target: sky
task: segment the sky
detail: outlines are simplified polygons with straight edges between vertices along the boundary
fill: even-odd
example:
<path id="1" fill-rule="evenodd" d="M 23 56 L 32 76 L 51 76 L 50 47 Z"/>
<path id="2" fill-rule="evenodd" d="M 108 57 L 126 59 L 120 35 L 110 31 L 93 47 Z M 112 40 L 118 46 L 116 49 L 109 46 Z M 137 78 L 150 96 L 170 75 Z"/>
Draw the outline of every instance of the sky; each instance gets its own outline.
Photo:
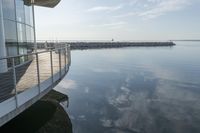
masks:
<path id="1" fill-rule="evenodd" d="M 200 39 L 200 0 L 61 0 L 61 2 L 54 8 L 35 7 L 36 24 L 37 40 L 105 40 L 111 40 L 112 38 L 119 41 L 130 40 L 162 40 L 185 39 Z"/>

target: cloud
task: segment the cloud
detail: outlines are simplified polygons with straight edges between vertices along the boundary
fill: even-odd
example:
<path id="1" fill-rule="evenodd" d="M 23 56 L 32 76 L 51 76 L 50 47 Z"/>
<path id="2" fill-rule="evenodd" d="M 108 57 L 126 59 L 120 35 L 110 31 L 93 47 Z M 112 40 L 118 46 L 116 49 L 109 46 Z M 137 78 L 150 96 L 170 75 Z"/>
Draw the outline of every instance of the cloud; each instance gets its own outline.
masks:
<path id="1" fill-rule="evenodd" d="M 158 17 L 165 14 L 169 12 L 177 11 L 180 10 L 189 5 L 189 0 L 147 0 L 151 3 L 153 3 L 156 5 L 150 8 L 152 9 L 149 9 L 145 11 L 138 14 L 138 16 L 141 16 L 147 19 L 150 19 Z"/>
<path id="2" fill-rule="evenodd" d="M 122 5 L 118 5 L 120 6 L 101 6 L 93 7 L 87 10 L 87 12 L 93 12 L 106 11 L 114 11 L 118 10 L 122 8 Z"/>
<path id="3" fill-rule="evenodd" d="M 119 18 L 135 16 L 141 17 L 145 19 L 151 19 L 156 18 L 162 15 L 166 14 L 170 12 L 178 11 L 183 9 L 191 4 L 191 0 L 147 0 L 142 2 L 137 0 L 132 0 L 131 2 L 135 4 L 137 3 L 138 4 L 133 6 L 135 6 L 134 8 L 138 10 L 130 12 L 129 12 L 115 16 L 113 17 L 118 18 Z M 130 3 L 128 3 L 131 5 L 134 5 Z"/>
<path id="4" fill-rule="evenodd" d="M 131 4 L 131 6 L 136 4 L 140 1 L 138 0 L 131 0 L 129 4 L 130 6 Z"/>
<path id="5" fill-rule="evenodd" d="M 104 27 L 115 28 L 120 27 L 126 24 L 126 22 L 122 21 L 118 21 L 120 22 L 106 23 L 102 24 L 98 24 L 90 25 L 90 27 Z"/>
<path id="6" fill-rule="evenodd" d="M 126 17 L 134 16 L 138 15 L 138 12 L 128 12 L 128 13 L 115 16 L 113 17 L 117 18 L 121 18 Z"/>

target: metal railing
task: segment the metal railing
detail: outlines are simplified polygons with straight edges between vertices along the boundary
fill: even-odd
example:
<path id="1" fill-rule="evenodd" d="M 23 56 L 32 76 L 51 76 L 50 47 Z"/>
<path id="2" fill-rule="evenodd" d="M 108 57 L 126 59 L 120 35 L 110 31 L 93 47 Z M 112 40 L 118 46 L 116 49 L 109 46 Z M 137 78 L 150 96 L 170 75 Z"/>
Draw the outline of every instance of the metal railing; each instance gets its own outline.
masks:
<path id="1" fill-rule="evenodd" d="M 0 58 L 0 67 L 3 66 L 8 66 L 5 71 L 0 72 L 0 104 L 5 101 L 9 99 L 14 97 L 16 102 L 16 107 L 18 107 L 20 102 L 22 103 L 27 101 L 19 101 L 23 99 L 18 99 L 18 95 L 29 90 L 34 88 L 37 89 L 37 94 L 39 94 L 53 84 L 60 80 L 67 72 L 69 68 L 71 60 L 70 53 L 70 46 L 68 45 L 63 46 L 55 49 L 45 50 L 39 50 L 37 51 L 39 52 L 22 55 L 14 56 L 10 57 Z M 19 63 L 21 59 L 26 59 L 23 63 Z"/>

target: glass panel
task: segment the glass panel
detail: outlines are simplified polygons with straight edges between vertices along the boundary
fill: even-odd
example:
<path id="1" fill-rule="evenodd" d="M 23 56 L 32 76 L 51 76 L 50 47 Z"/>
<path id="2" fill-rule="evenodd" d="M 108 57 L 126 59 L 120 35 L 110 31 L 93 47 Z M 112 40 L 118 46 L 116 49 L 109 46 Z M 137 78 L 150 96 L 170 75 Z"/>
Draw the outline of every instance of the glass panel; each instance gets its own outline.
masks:
<path id="1" fill-rule="evenodd" d="M 24 5 L 24 1 L 22 0 L 16 0 L 16 15 L 17 21 L 25 23 L 25 18 Z"/>
<path id="2" fill-rule="evenodd" d="M 19 46 L 19 53 L 20 55 L 25 54 L 27 54 L 27 47 L 25 46 Z M 28 56 L 23 56 L 21 57 L 20 58 L 20 63 L 22 63 L 28 60 L 27 57 Z"/>
<path id="3" fill-rule="evenodd" d="M 27 43 L 28 53 L 31 53 L 34 47 L 34 39 L 33 28 L 31 26 L 27 26 L 26 24 L 26 31 Z"/>
<path id="4" fill-rule="evenodd" d="M 26 42 L 26 36 L 25 25 L 20 23 L 17 23 L 17 27 L 18 37 L 19 46 L 20 45 L 25 42 Z"/>
<path id="5" fill-rule="evenodd" d="M 5 31 L 5 36 L 6 42 L 16 43 L 17 41 L 16 25 L 16 23 L 12 21 L 6 20 L 4 20 L 4 25 L 5 29 L 4 27 Z"/>
<path id="6" fill-rule="evenodd" d="M 15 20 L 15 5 L 14 0 L 2 0 L 3 4 L 3 14 L 4 18 L 8 19 Z"/>
<path id="7" fill-rule="evenodd" d="M 18 47 L 16 46 L 8 46 L 7 49 L 7 53 L 9 56 L 13 56 L 18 55 Z"/>
<path id="8" fill-rule="evenodd" d="M 19 46 L 19 53 L 20 55 L 25 54 L 27 54 L 27 47 L 25 46 Z"/>
<path id="9" fill-rule="evenodd" d="M 34 40 L 33 36 L 34 36 L 33 32 L 33 28 L 31 26 L 27 26 L 26 24 L 26 32 L 27 42 L 34 42 Z"/>
<path id="10" fill-rule="evenodd" d="M 33 26 L 33 17 L 32 14 L 33 16 L 32 11 L 32 7 L 30 6 L 25 5 L 24 8 L 25 6 L 25 23 L 29 25 Z"/>

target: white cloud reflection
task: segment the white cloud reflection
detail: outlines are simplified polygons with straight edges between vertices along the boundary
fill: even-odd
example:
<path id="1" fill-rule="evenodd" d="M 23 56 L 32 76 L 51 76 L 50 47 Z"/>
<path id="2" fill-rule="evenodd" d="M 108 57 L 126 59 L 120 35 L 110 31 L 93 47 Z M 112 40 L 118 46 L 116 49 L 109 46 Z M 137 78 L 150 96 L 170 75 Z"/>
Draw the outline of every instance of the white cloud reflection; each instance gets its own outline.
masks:
<path id="1" fill-rule="evenodd" d="M 56 89 L 61 90 L 74 89 L 77 87 L 76 81 L 70 79 L 66 79 L 64 78 L 56 87 Z"/>
<path id="2" fill-rule="evenodd" d="M 91 68 L 92 71 L 98 73 L 109 73 L 107 72 L 112 73 L 120 73 L 120 70 L 116 69 L 112 69 L 106 68 L 108 69 L 104 68 Z"/>

